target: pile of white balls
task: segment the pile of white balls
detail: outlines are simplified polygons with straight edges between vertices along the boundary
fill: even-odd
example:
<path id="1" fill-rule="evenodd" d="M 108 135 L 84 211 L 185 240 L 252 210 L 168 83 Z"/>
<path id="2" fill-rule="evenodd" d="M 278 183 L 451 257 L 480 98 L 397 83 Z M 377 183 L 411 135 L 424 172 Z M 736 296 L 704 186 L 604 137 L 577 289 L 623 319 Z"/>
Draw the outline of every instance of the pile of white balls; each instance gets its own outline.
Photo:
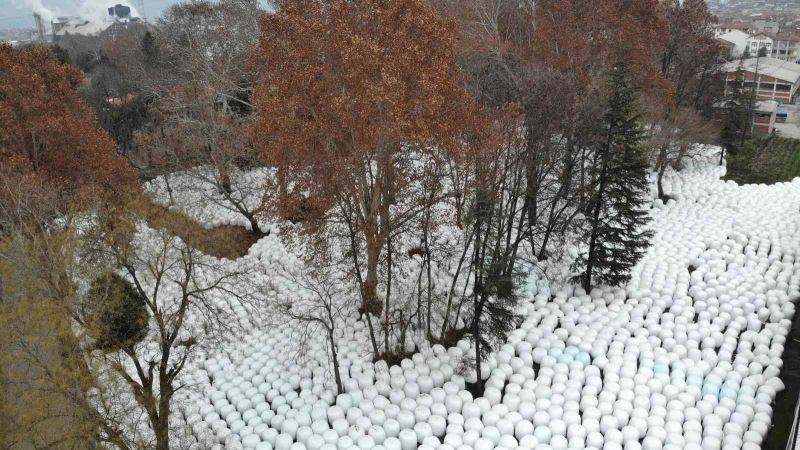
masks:
<path id="1" fill-rule="evenodd" d="M 324 335 L 311 340 L 307 349 L 298 349 L 290 324 L 256 332 L 242 340 L 233 357 L 222 356 L 205 360 L 189 378 L 200 385 L 183 399 L 182 413 L 198 448 L 241 448 L 263 450 L 488 450 L 492 449 L 701 450 L 758 450 L 771 424 L 773 399 L 784 387 L 778 376 L 782 363 L 781 358 L 800 289 L 800 229 L 800 180 L 771 186 L 738 186 L 718 180 L 724 169 L 707 162 L 696 162 L 678 174 L 669 173 L 664 184 L 675 200 L 655 203 L 653 247 L 632 273 L 631 282 L 623 288 L 601 288 L 588 293 L 572 287 L 552 292 L 545 286 L 531 288 L 519 311 L 525 320 L 484 364 L 485 393 L 477 399 L 465 388 L 477 379 L 475 370 L 463 370 L 465 356 L 473 353 L 470 342 L 461 341 L 452 349 L 434 345 L 393 367 L 371 362 L 368 332 L 362 321 L 347 322 L 337 336 L 345 392 L 337 397 Z"/>

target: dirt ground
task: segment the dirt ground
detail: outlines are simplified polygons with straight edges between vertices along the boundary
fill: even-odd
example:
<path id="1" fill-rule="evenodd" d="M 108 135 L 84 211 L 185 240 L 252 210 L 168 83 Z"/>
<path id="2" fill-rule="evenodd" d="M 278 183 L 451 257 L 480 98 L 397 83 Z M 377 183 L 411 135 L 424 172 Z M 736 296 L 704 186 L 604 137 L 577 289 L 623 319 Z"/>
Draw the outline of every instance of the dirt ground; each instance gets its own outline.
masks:
<path id="1" fill-rule="evenodd" d="M 145 219 L 151 227 L 168 231 L 172 234 L 179 237 L 192 246 L 206 254 L 220 258 L 236 259 L 248 253 L 250 247 L 263 236 L 253 233 L 241 226 L 220 226 L 208 229 L 184 214 L 152 203 L 146 203 L 143 208 Z"/>

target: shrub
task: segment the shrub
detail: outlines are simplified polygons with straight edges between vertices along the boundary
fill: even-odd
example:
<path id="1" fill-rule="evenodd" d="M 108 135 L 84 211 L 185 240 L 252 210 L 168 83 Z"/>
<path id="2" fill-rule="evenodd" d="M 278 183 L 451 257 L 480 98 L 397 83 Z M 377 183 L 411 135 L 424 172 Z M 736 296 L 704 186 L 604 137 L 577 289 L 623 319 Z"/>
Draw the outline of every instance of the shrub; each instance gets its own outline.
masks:
<path id="1" fill-rule="evenodd" d="M 146 336 L 149 316 L 146 306 L 144 297 L 125 279 L 115 273 L 106 273 L 93 281 L 87 296 L 87 321 L 95 339 L 97 348 L 106 351 L 114 351 L 128 347 L 140 341 Z"/>

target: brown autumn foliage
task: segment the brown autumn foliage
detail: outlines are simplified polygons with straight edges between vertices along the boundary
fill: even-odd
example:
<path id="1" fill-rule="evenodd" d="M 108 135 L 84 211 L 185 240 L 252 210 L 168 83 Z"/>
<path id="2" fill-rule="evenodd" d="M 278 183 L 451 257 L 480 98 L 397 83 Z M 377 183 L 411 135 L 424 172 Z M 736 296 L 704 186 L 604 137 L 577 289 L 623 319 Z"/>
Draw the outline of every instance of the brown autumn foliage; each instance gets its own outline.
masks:
<path id="1" fill-rule="evenodd" d="M 65 228 L 58 231 L 42 232 L 39 227 L 54 213 L 46 204 L 34 204 L 48 197 L 28 195 L 17 199 L 21 208 L 27 208 L 34 217 L 24 221 L 9 221 L 0 244 L 0 327 L 0 436 L 0 445 L 4 448 L 95 448 L 98 443 L 106 443 L 120 449 L 131 449 L 121 430 L 121 423 L 127 420 L 130 411 L 116 394 L 117 387 L 112 383 L 100 383 L 76 332 L 72 307 L 80 296 L 80 289 L 73 277 L 78 269 L 75 255 L 78 245 L 77 234 Z M 94 265 L 84 276 L 105 268 Z M 8 189 L 4 183 L 0 189 Z"/>
<path id="2" fill-rule="evenodd" d="M 261 80 L 255 91 L 255 106 L 262 112 L 253 129 L 262 146 L 262 159 L 280 168 L 298 189 L 308 189 L 310 198 L 330 201 L 332 188 L 328 183 L 349 183 L 342 175 L 349 164 L 360 170 L 361 157 L 394 151 L 399 142 L 451 144 L 460 131 L 458 124 L 469 101 L 462 86 L 455 60 L 453 23 L 436 16 L 423 0 L 396 2 L 377 0 L 358 2 L 339 0 L 320 2 L 302 1 L 282 3 L 279 13 L 261 18 L 262 35 L 255 58 Z"/>
<path id="3" fill-rule="evenodd" d="M 705 0 L 671 0 L 662 3 L 663 14 L 668 25 L 668 39 L 663 47 L 660 62 L 660 69 L 663 75 L 673 83 L 675 89 L 674 102 L 675 107 L 691 107 L 701 110 L 713 102 L 715 86 L 719 83 L 717 76 L 722 57 L 722 49 L 714 35 L 714 24 L 717 20 L 711 12 Z"/>
<path id="4" fill-rule="evenodd" d="M 533 42 L 533 51 L 537 59 L 562 70 L 569 70 L 585 82 L 606 72 L 617 60 L 621 51 L 632 67 L 640 88 L 652 97 L 662 97 L 665 101 L 671 96 L 671 87 L 660 73 L 656 62 L 661 53 L 665 35 L 669 33 L 666 21 L 659 11 L 659 0 L 542 0 L 537 3 L 534 19 L 536 26 Z"/>
<path id="5" fill-rule="evenodd" d="M 320 217 L 312 218 L 308 211 L 329 211 L 337 205 L 358 242 L 364 241 L 366 256 L 359 263 L 358 246 L 353 240 L 353 258 L 365 309 L 379 317 L 383 308 L 377 296 L 378 266 L 385 243 L 398 222 L 405 220 L 389 210 L 408 181 L 405 177 L 410 146 L 422 154 L 434 148 L 455 150 L 472 113 L 474 103 L 465 90 L 456 60 L 454 23 L 437 15 L 425 0 L 400 1 L 372 0 L 353 2 L 345 0 L 309 1 L 282 2 L 278 13 L 261 18 L 261 37 L 254 59 L 260 78 L 254 94 L 254 106 L 261 112 L 253 128 L 264 162 L 277 168 L 278 191 L 277 207 L 290 217 L 300 209 L 306 212 L 305 229 L 314 233 L 327 222 Z M 361 263 L 366 274 L 361 280 Z"/>
<path id="6" fill-rule="evenodd" d="M 5 166 L 18 173 L 38 177 L 55 191 L 64 194 L 98 188 L 138 187 L 137 177 L 123 156 L 117 153 L 115 143 L 97 124 L 92 110 L 78 97 L 76 89 L 82 81 L 82 76 L 75 67 L 62 64 L 56 59 L 49 48 L 40 46 L 19 50 L 3 43 L 0 47 L 0 121 L 3 125 L 0 131 L 0 158 Z"/>

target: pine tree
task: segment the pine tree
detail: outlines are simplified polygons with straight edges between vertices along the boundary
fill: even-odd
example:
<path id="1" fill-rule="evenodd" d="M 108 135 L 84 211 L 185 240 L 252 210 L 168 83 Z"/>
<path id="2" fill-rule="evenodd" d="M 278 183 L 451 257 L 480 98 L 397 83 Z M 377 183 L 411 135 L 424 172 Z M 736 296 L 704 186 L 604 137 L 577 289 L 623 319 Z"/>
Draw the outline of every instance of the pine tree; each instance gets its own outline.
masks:
<path id="1" fill-rule="evenodd" d="M 737 76 L 730 93 L 725 100 L 725 107 L 721 135 L 721 142 L 723 145 L 723 149 L 729 153 L 734 153 L 744 144 L 751 134 L 750 119 L 756 100 L 754 91 L 746 89 L 744 82 L 744 70 L 740 67 L 738 73 L 741 77 Z M 722 164 L 722 157 L 719 163 Z"/>
<path id="2" fill-rule="evenodd" d="M 148 30 L 145 33 L 142 39 L 141 48 L 144 58 L 145 64 L 150 67 L 154 67 L 158 64 L 160 51 L 154 35 Z"/>
<path id="3" fill-rule="evenodd" d="M 609 83 L 609 102 L 603 122 L 604 138 L 597 145 L 598 159 L 595 168 L 596 189 L 591 204 L 585 239 L 589 244 L 588 253 L 580 255 L 572 268 L 580 273 L 573 280 L 581 283 L 588 293 L 594 280 L 609 285 L 619 285 L 629 280 L 632 267 L 641 259 L 649 245 L 653 233 L 645 228 L 650 220 L 648 212 L 642 208 L 648 200 L 649 185 L 647 175 L 649 168 L 643 147 L 645 135 L 636 112 L 635 93 L 628 82 L 629 72 L 627 63 L 619 62 L 614 66 L 612 77 Z"/>

